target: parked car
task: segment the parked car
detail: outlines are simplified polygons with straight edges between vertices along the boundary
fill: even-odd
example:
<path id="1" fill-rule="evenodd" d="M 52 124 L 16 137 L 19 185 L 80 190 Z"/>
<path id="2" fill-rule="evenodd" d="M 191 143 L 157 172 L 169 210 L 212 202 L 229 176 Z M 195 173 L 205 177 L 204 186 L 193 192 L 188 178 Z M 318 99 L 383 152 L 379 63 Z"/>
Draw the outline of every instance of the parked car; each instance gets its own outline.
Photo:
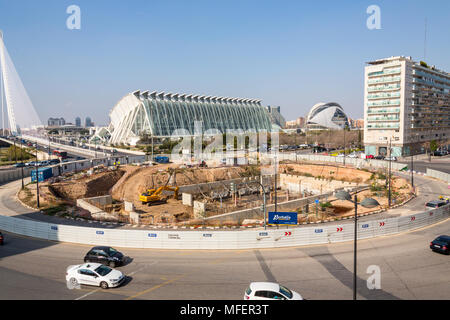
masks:
<path id="1" fill-rule="evenodd" d="M 4 243 L 4 237 L 2 233 L 0 231 L 0 245 L 3 245 Z"/>
<path id="2" fill-rule="evenodd" d="M 99 263 L 85 263 L 87 264 L 76 265 L 72 265 L 66 268 L 66 281 L 74 288 L 80 284 L 99 286 L 104 289 L 111 287 L 116 287 L 120 285 L 126 278 L 124 274 L 120 271 L 103 265 Z"/>
<path id="3" fill-rule="evenodd" d="M 447 202 L 442 200 L 434 200 L 429 202 L 425 204 L 425 206 L 427 210 L 432 210 L 438 208 L 447 204 Z"/>
<path id="4" fill-rule="evenodd" d="M 445 235 L 441 235 L 435 239 L 430 243 L 430 249 L 431 249 L 436 252 L 442 252 L 440 253 L 450 254 L 450 236 Z"/>
<path id="5" fill-rule="evenodd" d="M 447 154 L 445 153 L 444 152 L 440 150 L 437 150 L 433 152 L 432 155 L 435 156 L 443 156 Z"/>
<path id="6" fill-rule="evenodd" d="M 119 265 L 123 265 L 124 261 L 124 255 L 120 252 L 111 247 L 103 246 L 98 246 L 92 248 L 86 255 L 84 258 L 84 262 L 96 262 L 104 264 L 104 265 L 108 265 L 113 268 Z"/>
<path id="7" fill-rule="evenodd" d="M 389 161 L 397 161 L 397 158 L 394 156 L 390 156 L 392 157 L 389 156 L 387 157 L 385 157 L 384 160 Z"/>
<path id="8" fill-rule="evenodd" d="M 13 165 L 13 166 L 17 168 L 21 167 L 25 167 L 25 163 L 20 162 Z"/>
<path id="9" fill-rule="evenodd" d="M 51 159 L 49 162 L 50 166 L 51 165 L 59 164 L 60 162 L 60 160 L 58 159 Z"/>
<path id="10" fill-rule="evenodd" d="M 374 159 L 374 156 L 372 155 L 366 155 L 366 159 Z"/>
<path id="11" fill-rule="evenodd" d="M 379 160 L 384 160 L 385 158 L 385 156 L 383 155 L 378 155 L 374 157 L 374 159 Z"/>
<path id="12" fill-rule="evenodd" d="M 252 282 L 246 290 L 244 296 L 244 300 L 303 300 L 302 296 L 298 293 L 287 288 L 277 283 L 269 282 Z"/>

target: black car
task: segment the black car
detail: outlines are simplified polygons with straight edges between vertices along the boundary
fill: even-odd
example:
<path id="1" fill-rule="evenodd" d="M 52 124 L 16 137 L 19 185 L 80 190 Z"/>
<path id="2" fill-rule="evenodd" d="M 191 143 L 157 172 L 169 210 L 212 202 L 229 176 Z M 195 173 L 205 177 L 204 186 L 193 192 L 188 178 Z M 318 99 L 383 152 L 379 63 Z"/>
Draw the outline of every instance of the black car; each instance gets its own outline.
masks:
<path id="1" fill-rule="evenodd" d="M 3 245 L 4 241 L 4 237 L 2 233 L 0 231 L 0 245 Z"/>
<path id="2" fill-rule="evenodd" d="M 50 161 L 49 159 L 49 164 L 52 165 L 59 164 L 60 162 L 60 160 L 58 159 L 51 159 Z"/>
<path id="3" fill-rule="evenodd" d="M 384 160 L 385 158 L 386 157 L 382 155 L 378 155 L 374 157 L 374 159 L 379 160 Z"/>
<path id="4" fill-rule="evenodd" d="M 111 247 L 103 246 L 98 246 L 93 248 L 88 252 L 84 258 L 84 262 L 95 262 L 107 265 L 113 268 L 119 265 L 123 265 L 124 261 L 124 255 L 120 252 Z"/>
<path id="5" fill-rule="evenodd" d="M 435 239 L 430 243 L 430 247 L 433 251 L 438 252 L 444 253 L 446 254 L 450 254 L 450 236 L 445 235 L 441 235 Z"/>

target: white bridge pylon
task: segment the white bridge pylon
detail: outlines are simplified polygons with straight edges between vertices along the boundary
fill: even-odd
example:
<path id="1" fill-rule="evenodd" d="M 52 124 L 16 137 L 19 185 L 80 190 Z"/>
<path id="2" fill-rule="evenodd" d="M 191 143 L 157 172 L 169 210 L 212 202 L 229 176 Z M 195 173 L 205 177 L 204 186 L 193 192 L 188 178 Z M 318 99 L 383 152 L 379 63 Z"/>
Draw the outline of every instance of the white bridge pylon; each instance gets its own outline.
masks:
<path id="1" fill-rule="evenodd" d="M 0 30 L 0 67 L 1 71 L 0 76 L 2 79 L 0 85 L 3 84 L 2 93 L 4 92 L 7 109 L 7 115 L 10 129 L 12 134 L 20 134 L 21 130 L 29 130 L 42 124 L 36 111 L 29 97 L 17 72 L 4 44 L 2 32 Z M 4 116 L 3 111 L 3 97 L 1 97 L 2 107 L 2 117 Z"/>

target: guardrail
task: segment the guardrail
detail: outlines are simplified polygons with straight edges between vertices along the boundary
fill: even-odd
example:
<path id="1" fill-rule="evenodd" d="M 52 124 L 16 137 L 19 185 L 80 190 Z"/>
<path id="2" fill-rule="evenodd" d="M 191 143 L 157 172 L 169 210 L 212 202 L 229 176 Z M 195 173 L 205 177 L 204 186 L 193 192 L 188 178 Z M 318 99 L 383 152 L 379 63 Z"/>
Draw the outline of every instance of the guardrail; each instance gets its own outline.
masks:
<path id="1" fill-rule="evenodd" d="M 82 227 L 53 224 L 5 216 L 0 216 L 0 229 L 9 232 L 42 239 L 82 244 L 115 246 L 119 247 L 142 248 L 185 249 L 238 249 L 269 248 L 332 243 L 347 241 L 354 239 L 354 225 L 350 223 L 325 226 L 301 227 L 286 229 L 253 230 L 233 231 L 216 231 L 207 229 L 192 231 L 173 230 L 167 231 L 128 230 Z M 426 212 L 409 216 L 360 222 L 358 224 L 358 239 L 365 239 L 385 235 L 391 235 L 424 227 L 444 220 L 449 218 L 450 204 L 443 207 Z"/>

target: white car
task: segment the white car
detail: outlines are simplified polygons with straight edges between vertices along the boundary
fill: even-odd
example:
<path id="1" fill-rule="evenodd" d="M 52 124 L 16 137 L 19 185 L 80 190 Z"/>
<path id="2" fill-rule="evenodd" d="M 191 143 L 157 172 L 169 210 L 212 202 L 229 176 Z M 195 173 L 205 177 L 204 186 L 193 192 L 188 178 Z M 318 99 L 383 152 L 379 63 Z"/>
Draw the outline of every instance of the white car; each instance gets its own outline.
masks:
<path id="1" fill-rule="evenodd" d="M 244 300 L 303 300 L 302 296 L 298 293 L 287 288 L 277 283 L 269 282 L 252 282 L 246 290 L 244 296 Z"/>
<path id="2" fill-rule="evenodd" d="M 117 287 L 126 279 L 123 273 L 119 271 L 106 266 L 99 263 L 85 263 L 87 264 L 75 265 L 70 265 L 66 270 L 66 280 L 69 285 L 74 288 L 81 284 L 99 286 L 104 289 L 111 287 Z"/>

